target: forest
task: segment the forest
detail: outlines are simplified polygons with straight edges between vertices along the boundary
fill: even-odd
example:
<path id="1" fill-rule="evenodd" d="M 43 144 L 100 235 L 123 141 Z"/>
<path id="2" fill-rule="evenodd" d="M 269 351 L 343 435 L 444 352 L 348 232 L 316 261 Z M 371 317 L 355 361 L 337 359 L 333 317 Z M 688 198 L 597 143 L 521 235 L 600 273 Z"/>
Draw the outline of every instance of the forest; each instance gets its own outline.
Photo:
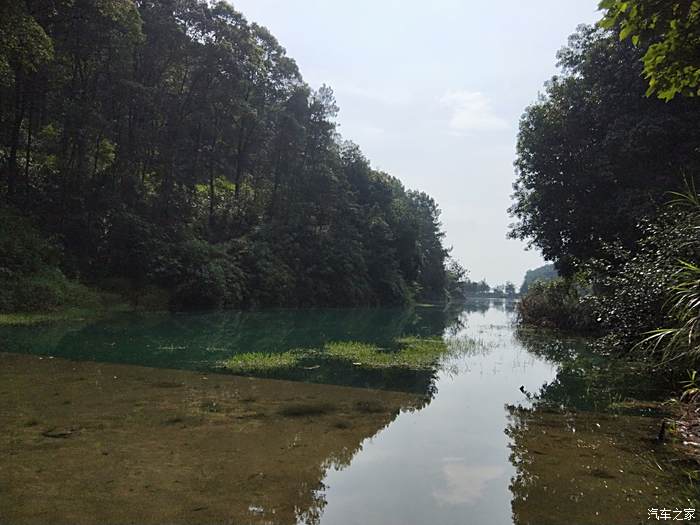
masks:
<path id="1" fill-rule="evenodd" d="M 459 265 L 449 264 L 436 202 L 425 193 L 406 189 L 396 177 L 373 169 L 358 147 L 340 136 L 334 119 L 338 111 L 331 88 L 310 89 L 290 56 L 267 29 L 247 20 L 227 3 L 198 0 L 25 0 L 0 4 L 0 288 L 0 312 L 29 311 L 99 303 L 105 292 L 115 292 L 138 306 L 184 309 L 278 305 L 371 305 L 443 300 L 456 274 L 464 274 Z"/>
<path id="2" fill-rule="evenodd" d="M 368 524 L 610 525 L 669 520 L 697 523 L 700 504 L 700 0 L 543 0 L 538 2 L 241 0 L 0 0 L 0 444 L 0 523 L 337 525 Z M 314 80 L 319 72 L 336 82 L 338 97 L 351 111 L 341 117 L 332 87 L 308 83 L 279 41 L 253 18 L 275 28 Z M 406 188 L 398 177 L 418 181 L 440 198 L 459 255 L 470 261 L 471 274 L 450 254 L 437 202 L 422 190 Z M 367 152 L 404 173 L 381 172 L 340 130 L 340 121 L 355 128 Z M 381 124 L 371 133 L 357 123 Z"/>
<path id="3" fill-rule="evenodd" d="M 700 1 L 657 2 L 652 0 L 629 2 L 606 0 L 600 3 L 604 18 L 595 26 L 580 26 L 557 56 L 561 73 L 548 81 L 539 99 L 526 109 L 520 123 L 515 164 L 517 176 L 510 213 L 514 220 L 509 236 L 527 241 L 555 265 L 559 278 L 530 285 L 518 308 L 523 323 L 605 336 L 607 348 L 623 353 L 630 351 L 680 369 L 697 363 L 700 358 L 700 163 L 700 61 Z"/>

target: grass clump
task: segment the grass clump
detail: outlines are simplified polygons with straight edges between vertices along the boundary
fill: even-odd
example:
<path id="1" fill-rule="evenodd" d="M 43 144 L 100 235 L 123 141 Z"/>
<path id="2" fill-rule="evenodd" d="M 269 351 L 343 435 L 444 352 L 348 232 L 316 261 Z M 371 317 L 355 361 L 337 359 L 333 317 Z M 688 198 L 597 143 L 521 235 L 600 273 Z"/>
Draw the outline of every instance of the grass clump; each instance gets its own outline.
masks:
<path id="1" fill-rule="evenodd" d="M 225 362 L 223 366 L 234 373 L 245 374 L 267 374 L 286 369 L 316 369 L 325 362 L 344 365 L 350 367 L 361 367 L 369 369 L 401 368 L 411 370 L 424 370 L 432 368 L 441 356 L 447 352 L 447 346 L 441 338 L 411 338 L 397 339 L 393 348 L 384 348 L 376 345 L 357 342 L 334 342 L 326 344 L 322 350 L 312 349 L 297 349 L 279 353 L 251 353 L 236 355 Z"/>
<path id="2" fill-rule="evenodd" d="M 265 353 L 259 352 L 240 354 L 228 359 L 225 363 L 225 367 L 230 370 L 237 373 L 245 373 L 260 372 L 296 367 L 304 357 L 304 353 L 294 350 L 286 352 L 278 353 Z"/>
<path id="3" fill-rule="evenodd" d="M 57 310 L 46 312 L 28 312 L 0 313 L 0 326 L 25 326 L 66 321 L 79 321 L 87 319 L 94 319 L 114 313 L 131 310 L 128 306 L 123 304 L 116 304 L 113 306 L 103 306 L 91 308 L 75 307 L 58 308 Z"/>
<path id="4" fill-rule="evenodd" d="M 443 340 L 439 338 L 430 339 L 412 338 L 397 339 L 397 349 L 386 349 L 373 345 L 355 342 L 337 342 L 326 345 L 324 355 L 328 357 L 347 361 L 370 368 L 381 368 L 398 367 L 410 369 L 424 369 L 432 367 L 437 361 L 439 357 L 445 353 L 447 348 Z"/>

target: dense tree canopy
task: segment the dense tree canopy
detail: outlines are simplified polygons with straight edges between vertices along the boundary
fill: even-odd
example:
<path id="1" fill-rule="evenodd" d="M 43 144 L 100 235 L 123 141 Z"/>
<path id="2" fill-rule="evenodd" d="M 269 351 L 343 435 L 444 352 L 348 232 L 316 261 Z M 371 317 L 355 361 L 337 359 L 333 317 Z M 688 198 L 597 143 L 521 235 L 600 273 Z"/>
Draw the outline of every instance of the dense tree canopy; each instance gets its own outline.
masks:
<path id="1" fill-rule="evenodd" d="M 616 243 L 631 249 L 640 235 L 639 220 L 655 215 L 659 205 L 668 199 L 667 192 L 683 185 L 682 171 L 692 177 L 700 166 L 700 126 L 700 99 L 677 97 L 669 102 L 643 96 L 646 90 L 640 59 L 645 50 L 619 38 L 613 31 L 581 26 L 558 56 L 563 73 L 547 82 L 545 94 L 527 110 L 521 120 L 517 147 L 515 201 L 509 212 L 518 220 L 512 227 L 511 236 L 528 240 L 542 250 L 546 259 L 556 261 L 563 274 L 570 273 L 582 261 L 605 256 L 605 245 Z"/>
<path id="2" fill-rule="evenodd" d="M 700 0 L 602 0 L 599 7 L 604 10 L 605 15 L 600 24 L 607 28 L 617 28 L 621 39 L 629 38 L 634 44 L 647 46 L 643 56 L 644 72 L 649 81 L 647 95 L 656 94 L 660 99 L 671 100 L 678 94 L 693 96 L 700 95 Z"/>
<path id="3" fill-rule="evenodd" d="M 554 261 L 562 277 L 531 285 L 518 307 L 521 321 L 542 326 L 606 333 L 608 347 L 648 349 L 660 356 L 698 360 L 699 353 L 693 330 L 697 325 L 697 270 L 700 260 L 698 180 L 700 173 L 700 97 L 648 97 L 640 58 L 652 48 L 642 39 L 619 39 L 617 26 L 611 29 L 581 27 L 558 56 L 564 75 L 553 78 L 547 85 L 544 97 L 527 109 L 521 121 L 516 161 L 517 177 L 512 214 L 518 219 L 510 235 L 525 239 L 541 249 L 547 259 Z M 631 17 L 655 2 L 622 2 L 618 7 Z M 663 352 L 649 342 L 664 343 L 670 341 Z"/>
<path id="4" fill-rule="evenodd" d="M 173 291 L 173 305 L 181 307 L 234 306 L 260 304 L 363 304 L 403 302 L 413 296 L 439 300 L 446 288 L 444 248 L 437 204 L 424 193 L 407 191 L 397 179 L 373 169 L 357 147 L 340 139 L 333 119 L 338 111 L 330 87 L 313 91 L 304 82 L 294 62 L 267 29 L 250 23 L 227 3 L 198 0 L 23 0 L 2 3 L 0 21 L 0 158 L 2 201 L 29 218 L 62 249 L 62 272 L 97 283 L 119 276 L 135 287 L 154 285 Z"/>

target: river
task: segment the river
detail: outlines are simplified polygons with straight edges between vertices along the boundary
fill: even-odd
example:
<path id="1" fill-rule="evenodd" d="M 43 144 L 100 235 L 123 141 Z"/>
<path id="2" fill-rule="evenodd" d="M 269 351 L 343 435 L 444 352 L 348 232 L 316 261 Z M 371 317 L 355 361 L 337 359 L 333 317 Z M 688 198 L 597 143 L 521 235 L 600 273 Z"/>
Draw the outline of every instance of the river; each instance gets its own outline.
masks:
<path id="1" fill-rule="evenodd" d="M 190 314 L 127 314 L 105 320 L 0 328 L 0 448 L 0 523 L 99 523 L 462 524 L 645 524 L 661 508 L 694 524 L 690 509 L 700 509 L 698 490 L 687 477 L 690 466 L 656 437 L 664 414 L 658 403 L 669 394 L 663 387 L 651 385 L 634 364 L 602 358 L 587 341 L 516 329 L 512 302 L 489 300 L 445 308 L 273 310 Z M 222 364 L 232 356 L 248 353 L 281 353 L 297 348 L 323 348 L 328 342 L 355 341 L 387 347 L 401 337 L 443 337 L 447 350 L 433 366 L 416 370 L 367 369 L 357 362 L 343 368 L 326 364 L 268 370 L 264 378 L 226 374 Z"/>

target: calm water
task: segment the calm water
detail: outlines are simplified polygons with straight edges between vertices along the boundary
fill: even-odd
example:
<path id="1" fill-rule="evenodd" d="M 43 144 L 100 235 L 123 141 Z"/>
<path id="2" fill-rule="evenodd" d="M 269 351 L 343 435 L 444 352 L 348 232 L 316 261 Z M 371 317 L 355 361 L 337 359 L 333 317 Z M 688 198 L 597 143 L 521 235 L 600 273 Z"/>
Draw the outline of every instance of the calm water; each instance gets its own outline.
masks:
<path id="1" fill-rule="evenodd" d="M 516 332 L 512 325 L 512 303 L 478 302 L 447 310 L 426 307 L 409 310 L 294 310 L 186 315 L 126 316 L 107 321 L 0 330 L 0 351 L 101 362 L 198 371 L 197 375 L 155 376 L 147 386 L 141 367 L 128 391 L 138 400 L 155 396 L 152 385 L 187 385 L 188 406 L 179 405 L 183 390 L 161 388 L 151 406 L 171 399 L 181 430 L 163 426 L 164 435 L 187 436 L 177 455 L 188 465 L 184 450 L 198 442 L 194 458 L 203 472 L 177 483 L 190 496 L 206 491 L 207 501 L 174 515 L 165 513 L 183 504 L 183 496 L 173 489 L 149 495 L 151 514 L 142 513 L 143 522 L 382 524 L 531 524 L 646 523 L 648 507 L 698 508 L 698 490 L 687 479 L 691 467 L 654 440 L 662 414 L 650 402 L 668 394 L 649 386 L 634 373 L 633 365 L 610 365 L 587 349 L 583 341 Z M 431 371 L 386 377 L 375 370 L 283 370 L 276 377 L 302 381 L 286 383 L 249 379 L 228 396 L 225 375 L 213 390 L 190 387 L 188 381 L 200 381 L 202 372 L 216 372 L 226 357 L 250 351 L 279 352 L 294 348 L 320 348 L 329 341 L 364 341 L 390 347 L 397 337 L 443 335 L 449 352 Z M 29 444 L 37 432 L 22 428 L 7 438 L 17 446 L 17 464 L 0 466 L 0 503 L 2 499 L 3 472 L 21 470 L 37 456 Z M 81 475 L 80 451 L 103 436 L 85 431 L 62 452 L 53 455 L 65 471 Z M 102 506 L 101 522 L 124 522 L 134 516 L 121 514 L 135 496 L 132 486 L 121 501 L 119 491 L 109 495 L 115 510 Z M 133 444 L 143 432 L 135 429 L 163 416 L 139 412 L 118 425 Z M 89 428 L 106 408 L 96 401 L 89 407 L 74 406 L 65 416 L 89 421 L 74 428 Z M 205 440 L 219 432 L 240 432 L 241 459 L 235 459 L 221 438 Z M 235 430 L 220 426 L 240 412 L 241 402 L 256 403 L 245 408 L 252 423 Z M 6 416 L 12 426 L 11 416 L 40 402 L 8 391 L 17 408 Z M 60 397 L 61 374 L 76 373 L 58 367 L 51 395 Z M 160 449 L 144 453 L 142 470 L 157 459 Z M 167 477 L 167 469 L 159 460 L 153 475 Z M 300 400 L 319 410 L 299 413 Z M 128 366 L 113 374 L 130 379 Z M 326 384 L 366 387 L 336 390 Z M 209 459 L 227 468 L 202 467 Z M 258 394 L 241 394 L 243 388 L 253 388 Z M 381 389 L 367 399 L 368 387 Z M 156 446 L 143 442 L 140 451 Z M 117 392 L 108 395 L 114 405 Z M 51 485 L 50 475 L 40 482 Z M 17 521 L 27 516 L 18 510 Z"/>

